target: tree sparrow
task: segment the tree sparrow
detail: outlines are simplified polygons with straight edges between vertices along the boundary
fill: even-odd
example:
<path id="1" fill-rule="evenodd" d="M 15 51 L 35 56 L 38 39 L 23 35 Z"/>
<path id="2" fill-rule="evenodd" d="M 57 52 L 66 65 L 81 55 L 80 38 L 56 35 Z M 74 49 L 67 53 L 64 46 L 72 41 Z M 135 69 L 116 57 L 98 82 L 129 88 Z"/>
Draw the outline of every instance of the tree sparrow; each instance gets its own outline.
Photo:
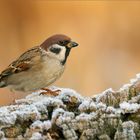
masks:
<path id="1" fill-rule="evenodd" d="M 68 57 L 71 50 L 71 48 L 78 46 L 77 42 L 72 42 L 70 38 L 68 36 L 60 34 L 58 34 L 50 37 L 46 40 L 39 46 L 34 47 L 28 50 L 24 53 L 16 60 L 11 63 L 0 75 L 0 88 L 5 87 L 10 87 L 11 89 L 12 90 L 25 92 L 38 90 L 46 87 L 53 83 L 61 76 L 64 71 L 65 65 Z M 49 92 L 53 93 L 53 91 L 46 89 Z"/>

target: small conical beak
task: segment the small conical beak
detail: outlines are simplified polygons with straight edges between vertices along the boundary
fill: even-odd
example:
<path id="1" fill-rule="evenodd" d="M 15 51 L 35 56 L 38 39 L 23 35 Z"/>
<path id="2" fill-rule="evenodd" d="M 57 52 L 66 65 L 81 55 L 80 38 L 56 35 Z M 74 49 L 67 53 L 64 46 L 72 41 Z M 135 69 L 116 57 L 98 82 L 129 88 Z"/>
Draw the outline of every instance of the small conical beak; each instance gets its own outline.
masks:
<path id="1" fill-rule="evenodd" d="M 79 46 L 78 45 L 78 43 L 72 41 L 66 45 L 68 46 L 66 47 L 71 48 Z"/>

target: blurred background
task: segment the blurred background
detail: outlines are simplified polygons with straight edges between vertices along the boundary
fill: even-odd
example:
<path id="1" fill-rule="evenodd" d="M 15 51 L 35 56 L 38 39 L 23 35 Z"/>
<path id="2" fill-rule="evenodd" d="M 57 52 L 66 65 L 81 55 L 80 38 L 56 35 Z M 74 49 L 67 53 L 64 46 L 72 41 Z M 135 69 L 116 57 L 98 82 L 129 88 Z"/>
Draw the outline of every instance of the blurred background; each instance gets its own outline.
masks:
<path id="1" fill-rule="evenodd" d="M 39 44 L 51 35 L 60 33 L 68 35 L 75 41 L 79 42 L 79 47 L 73 49 L 67 63 L 67 67 L 62 77 L 53 85 L 63 87 L 67 87 L 75 89 L 83 95 L 88 96 L 99 93 L 106 89 L 111 87 L 115 90 L 119 89 L 124 83 L 128 83 L 130 78 L 135 77 L 135 74 L 140 72 L 140 1 L 84 1 L 50 0 L 0 0 L 0 72 L 4 69 L 16 58 L 22 53 L 28 49 Z M 0 89 L 0 105 L 8 104 L 13 101 L 13 96 L 20 98 L 25 96 L 25 94 L 17 93 L 15 95 L 7 89 Z"/>

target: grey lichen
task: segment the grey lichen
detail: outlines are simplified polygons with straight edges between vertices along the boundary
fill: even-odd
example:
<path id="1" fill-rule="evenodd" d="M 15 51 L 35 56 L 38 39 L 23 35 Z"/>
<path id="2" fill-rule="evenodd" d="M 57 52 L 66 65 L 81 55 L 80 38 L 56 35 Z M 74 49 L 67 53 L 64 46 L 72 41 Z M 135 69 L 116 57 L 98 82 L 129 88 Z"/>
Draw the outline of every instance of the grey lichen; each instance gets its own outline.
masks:
<path id="1" fill-rule="evenodd" d="M 34 140 L 140 140 L 140 77 L 138 74 L 136 79 L 131 80 L 131 83 L 124 86 L 118 91 L 113 91 L 111 88 L 98 95 L 94 97 L 83 97 L 79 94 L 73 90 L 69 89 L 65 89 L 59 88 L 61 92 L 58 96 L 52 97 L 44 95 L 40 95 L 40 91 L 29 95 L 24 99 L 17 100 L 15 104 L 8 106 L 0 107 L 0 139 L 4 140 L 14 138 L 17 140 L 27 140 L 25 139 Z"/>

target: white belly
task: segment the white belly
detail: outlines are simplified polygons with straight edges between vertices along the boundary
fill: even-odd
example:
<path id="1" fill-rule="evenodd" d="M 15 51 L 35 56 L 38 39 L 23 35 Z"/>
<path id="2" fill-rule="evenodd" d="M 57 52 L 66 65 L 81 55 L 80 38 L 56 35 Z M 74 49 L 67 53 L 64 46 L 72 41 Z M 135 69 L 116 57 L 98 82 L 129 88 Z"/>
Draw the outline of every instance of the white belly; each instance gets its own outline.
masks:
<path id="1" fill-rule="evenodd" d="M 19 73 L 14 75 L 10 77 L 8 81 L 11 86 L 12 89 L 22 91 L 31 91 L 40 89 L 48 86 L 57 80 L 62 74 L 64 70 L 64 66 L 61 65 L 59 61 L 53 59 L 51 60 L 42 62 L 42 64 L 35 64 L 37 65 L 31 68 L 33 69 L 27 70 L 29 71 Z M 17 79 L 15 83 L 12 83 L 13 80 L 11 80 L 16 78 Z"/>

